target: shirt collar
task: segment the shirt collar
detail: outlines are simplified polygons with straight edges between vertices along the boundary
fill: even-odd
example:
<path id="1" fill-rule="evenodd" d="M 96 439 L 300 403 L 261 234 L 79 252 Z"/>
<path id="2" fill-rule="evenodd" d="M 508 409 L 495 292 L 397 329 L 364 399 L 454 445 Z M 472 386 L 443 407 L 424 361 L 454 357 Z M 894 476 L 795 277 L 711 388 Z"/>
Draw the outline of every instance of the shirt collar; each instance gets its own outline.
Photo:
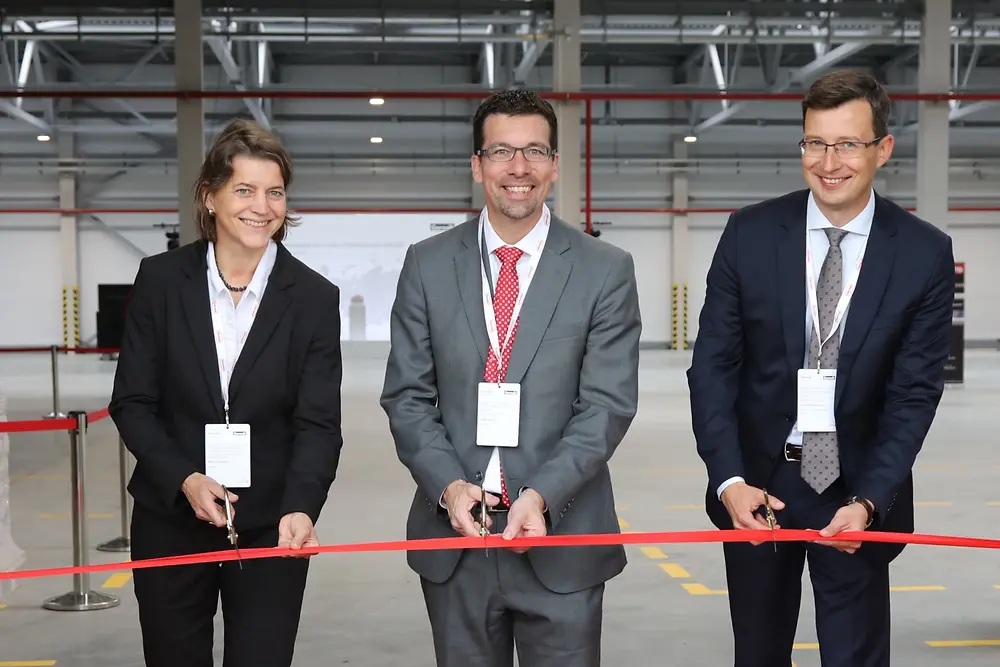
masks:
<path id="1" fill-rule="evenodd" d="M 840 229 L 866 237 L 870 232 L 873 221 L 875 206 L 875 191 L 871 190 L 867 205 L 857 216 Z M 807 229 L 816 230 L 834 227 L 819 208 L 811 191 L 808 198 L 807 213 Z"/>
<path id="2" fill-rule="evenodd" d="M 540 252 L 549 227 L 548 221 L 551 215 L 547 205 L 543 203 L 543 211 L 538 221 L 531 230 L 519 242 L 513 245 L 528 255 L 533 255 Z M 484 208 L 483 215 L 487 253 L 491 254 L 499 248 L 508 245 L 498 236 L 489 220 L 488 211 Z"/>
<path id="3" fill-rule="evenodd" d="M 246 291 L 253 294 L 257 299 L 261 298 L 276 260 L 277 246 L 273 239 L 269 239 L 268 245 L 255 271 Z M 215 246 L 213 242 L 209 242 L 207 251 L 208 273 L 209 282 L 214 294 L 228 293 L 228 289 L 223 282 L 219 275 L 219 271 L 215 256 Z"/>

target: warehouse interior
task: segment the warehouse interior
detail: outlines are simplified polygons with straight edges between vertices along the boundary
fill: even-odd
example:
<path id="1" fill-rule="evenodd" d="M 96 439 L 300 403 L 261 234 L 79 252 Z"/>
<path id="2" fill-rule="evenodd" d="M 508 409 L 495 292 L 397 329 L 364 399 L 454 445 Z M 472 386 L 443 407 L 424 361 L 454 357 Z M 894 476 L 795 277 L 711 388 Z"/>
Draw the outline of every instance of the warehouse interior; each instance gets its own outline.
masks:
<path id="1" fill-rule="evenodd" d="M 519 86 L 540 92 L 554 104 L 559 120 L 560 177 L 548 202 L 555 216 L 633 255 L 643 321 L 639 413 L 611 463 L 622 531 L 705 531 L 705 469 L 695 450 L 685 374 L 697 336 L 708 268 L 726 220 L 739 208 L 804 187 L 799 149 L 802 93 L 818 76 L 843 67 L 872 72 L 893 99 L 894 154 L 876 178 L 875 190 L 949 233 L 954 242 L 957 288 L 950 382 L 915 471 L 917 533 L 1000 539 L 1000 456 L 993 441 L 1000 425 L 1000 301 L 991 287 L 1000 240 L 1000 3 L 996 0 L 308 0 L 157 0 L 35 3 L 0 0 L 0 409 L 0 421 L 56 425 L 0 434 L 0 573 L 125 561 L 130 501 L 121 490 L 131 465 L 107 412 L 121 327 L 115 316 L 143 258 L 196 239 L 191 189 L 208 144 L 231 118 L 249 118 L 276 134 L 295 160 L 289 202 L 303 220 L 285 242 L 290 251 L 342 289 L 344 446 L 342 465 L 317 531 L 323 544 L 402 540 L 414 482 L 399 462 L 378 399 L 384 377 L 391 304 L 407 247 L 477 215 L 485 200 L 470 170 L 473 113 L 490 91 Z M 733 664 L 723 556 L 718 544 L 628 545 L 629 566 L 609 586 L 605 605 L 604 661 L 631 666 Z M 313 558 L 294 664 L 434 665 L 431 637 L 418 581 L 399 552 L 322 554 Z M 138 619 L 127 566 L 89 575 L 0 579 L 0 665 L 142 666 Z M 995 551 L 910 545 L 893 566 L 893 659 L 912 667 L 996 665 L 1000 655 L 1000 578 Z M 821 667 L 807 579 L 793 661 L 799 667 Z M 44 601 L 79 589 L 96 593 L 87 612 L 59 613 Z M 83 444 L 64 423 L 78 412 L 91 414 Z"/>

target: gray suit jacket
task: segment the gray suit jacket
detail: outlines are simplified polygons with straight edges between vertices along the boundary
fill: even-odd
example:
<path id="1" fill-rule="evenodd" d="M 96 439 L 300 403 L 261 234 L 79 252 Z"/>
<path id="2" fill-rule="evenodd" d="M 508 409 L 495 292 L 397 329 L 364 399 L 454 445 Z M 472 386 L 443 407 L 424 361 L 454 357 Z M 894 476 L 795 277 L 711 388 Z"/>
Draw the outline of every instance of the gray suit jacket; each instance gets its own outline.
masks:
<path id="1" fill-rule="evenodd" d="M 639 340 L 641 325 L 633 258 L 627 252 L 580 232 L 553 216 L 546 243 L 524 302 L 505 380 L 521 385 L 521 416 L 518 447 L 502 450 L 507 489 L 534 488 L 546 501 L 550 534 L 617 533 L 619 529 L 608 462 L 630 426 L 637 409 Z M 476 445 L 477 387 L 483 378 L 489 345 L 482 300 L 481 257 L 477 218 L 411 246 L 406 253 L 391 314 L 391 345 L 381 402 L 387 415 L 399 458 L 418 484 L 407 522 L 407 539 L 452 537 L 456 534 L 438 501 L 448 484 L 459 478 L 481 485 L 493 450 Z M 526 553 L 541 582 L 552 591 L 569 592 L 600 584 L 621 572 L 627 562 L 622 546 L 534 548 Z M 408 563 L 420 576 L 442 583 L 452 574 L 462 551 L 408 551 Z"/>

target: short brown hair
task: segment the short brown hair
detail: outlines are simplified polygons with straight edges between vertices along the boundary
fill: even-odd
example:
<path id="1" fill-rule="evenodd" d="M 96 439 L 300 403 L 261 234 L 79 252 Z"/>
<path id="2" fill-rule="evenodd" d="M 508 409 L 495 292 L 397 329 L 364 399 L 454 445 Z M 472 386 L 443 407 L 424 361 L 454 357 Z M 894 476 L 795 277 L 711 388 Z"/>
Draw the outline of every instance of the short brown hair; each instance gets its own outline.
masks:
<path id="1" fill-rule="evenodd" d="M 243 119 L 235 119 L 228 123 L 216 138 L 208 151 L 195 186 L 194 209 L 196 224 L 202 239 L 215 242 L 217 238 L 215 217 L 209 213 L 205 205 L 206 194 L 217 192 L 229 181 L 233 173 L 232 159 L 242 156 L 271 160 L 279 166 L 286 189 L 291 184 L 293 172 L 291 158 L 278 139 L 271 133 L 256 123 Z M 286 211 L 285 221 L 271 237 L 276 241 L 284 240 L 288 228 L 298 224 L 298 219 Z"/>
<path id="2" fill-rule="evenodd" d="M 529 115 L 539 115 L 546 119 L 550 130 L 549 146 L 554 150 L 558 150 L 558 128 L 556 114 L 551 104 L 532 91 L 521 89 L 505 89 L 494 94 L 482 102 L 475 113 L 473 120 L 473 154 L 484 148 L 484 125 L 487 118 L 492 115 L 524 116 Z"/>
<path id="3" fill-rule="evenodd" d="M 803 125 L 808 110 L 830 110 L 855 100 L 866 100 L 871 108 L 873 119 L 873 131 L 876 138 L 885 137 L 889 132 L 889 119 L 891 103 L 885 90 L 875 77 L 860 71 L 846 69 L 832 72 L 816 80 L 809 88 L 802 102 Z"/>

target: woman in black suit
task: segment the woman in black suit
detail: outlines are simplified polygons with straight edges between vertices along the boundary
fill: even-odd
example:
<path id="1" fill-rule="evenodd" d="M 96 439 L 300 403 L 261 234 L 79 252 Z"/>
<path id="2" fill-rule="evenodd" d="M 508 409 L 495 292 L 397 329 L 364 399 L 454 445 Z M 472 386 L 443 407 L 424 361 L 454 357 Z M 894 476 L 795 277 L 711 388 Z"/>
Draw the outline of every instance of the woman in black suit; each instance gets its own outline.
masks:
<path id="1" fill-rule="evenodd" d="M 130 551 L 133 560 L 232 549 L 222 501 L 229 493 L 239 548 L 312 546 L 317 544 L 315 525 L 337 471 L 342 444 L 340 314 L 339 289 L 292 256 L 281 243 L 294 220 L 287 211 L 286 190 L 292 177 L 291 159 L 274 136 L 255 124 L 241 120 L 230 123 L 209 150 L 196 187 L 195 204 L 200 241 L 141 260 L 131 297 L 110 406 L 111 416 L 137 463 L 128 488 L 134 499 Z M 135 570 L 133 580 L 148 667 L 212 667 L 213 619 L 221 595 L 225 627 L 225 666 L 284 667 L 291 663 L 307 575 L 308 558 L 292 557 Z"/>

